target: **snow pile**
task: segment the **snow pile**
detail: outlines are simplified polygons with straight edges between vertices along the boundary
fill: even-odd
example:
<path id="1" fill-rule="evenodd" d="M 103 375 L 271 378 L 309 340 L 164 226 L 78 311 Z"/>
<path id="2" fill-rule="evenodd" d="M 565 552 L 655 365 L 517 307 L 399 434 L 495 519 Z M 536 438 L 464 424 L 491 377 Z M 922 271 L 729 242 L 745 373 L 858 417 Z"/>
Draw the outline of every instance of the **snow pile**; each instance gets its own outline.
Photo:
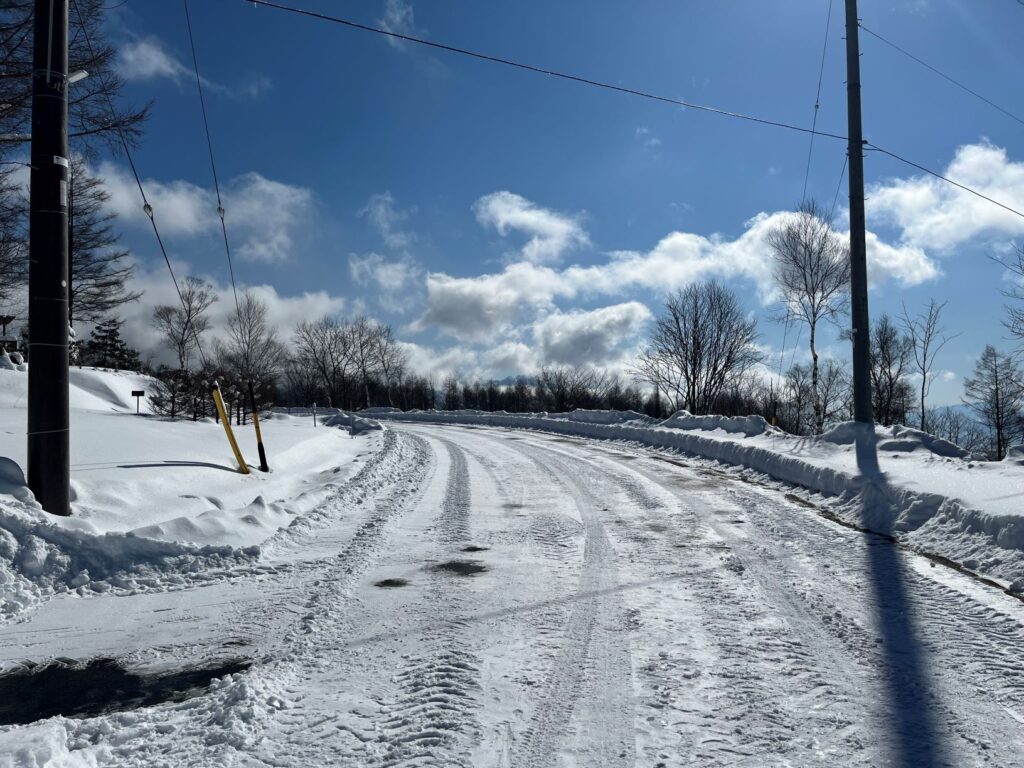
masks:
<path id="1" fill-rule="evenodd" d="M 736 417 L 727 417 L 710 415 L 706 416 L 695 416 L 683 410 L 677 412 L 667 420 L 661 423 L 661 427 L 689 430 L 711 431 L 720 430 L 732 434 L 741 434 L 748 437 L 764 434 L 771 429 L 765 419 L 760 416 Z"/>
<path id="2" fill-rule="evenodd" d="M 36 601 L 43 595 L 66 590 L 161 589 L 255 559 L 263 543 L 320 505 L 358 470 L 357 458 L 380 449 L 379 426 L 357 417 L 356 440 L 340 429 L 314 429 L 311 420 L 275 415 L 262 425 L 271 472 L 239 472 L 221 425 L 208 421 L 172 420 L 147 414 L 146 399 L 142 403 L 142 415 L 136 415 L 133 389 L 153 393 L 156 381 L 139 373 L 83 369 L 71 370 L 71 518 L 44 514 L 25 483 L 27 375 L 21 370 L 0 367 L 0 593 L 0 621 Z M 255 435 L 251 424 L 233 428 L 245 459 L 256 461 Z"/>
<path id="3" fill-rule="evenodd" d="M 27 364 L 23 363 L 22 356 L 18 353 L 14 353 L 13 358 L 6 350 L 0 349 L 0 370 L 19 372 L 27 372 Z"/>
<path id="4" fill-rule="evenodd" d="M 143 591 L 170 582 L 184 583 L 184 574 L 232 566 L 251 561 L 259 550 L 207 546 L 201 547 L 140 537 L 130 532 L 96 534 L 70 520 L 54 517 L 44 513 L 25 487 L 11 496 L 29 497 L 28 502 L 0 496 L 0 617 L 6 618 L 37 602 L 43 594 L 71 590 L 105 592 L 113 588 Z M 7 475 L 10 471 L 11 460 L 2 460 Z"/>
<path id="5" fill-rule="evenodd" d="M 628 418 L 618 422 L 602 414 L 591 420 L 585 415 L 485 413 L 473 411 L 373 411 L 374 418 L 425 422 L 535 429 L 559 434 L 624 441 L 697 455 L 758 473 L 818 493 L 834 514 L 851 524 L 899 538 L 906 545 L 956 561 L 968 569 L 1024 588 L 1024 510 L 1019 489 L 1024 485 L 1024 449 L 1013 450 L 1004 462 L 984 462 L 951 443 L 903 426 L 864 431 L 860 424 L 841 424 L 821 437 L 796 437 L 772 428 L 761 417 L 697 417 L 683 411 L 658 424 Z"/>
<path id="6" fill-rule="evenodd" d="M 381 430 L 382 426 L 378 422 L 347 413 L 340 413 L 331 417 L 325 422 L 325 426 L 330 427 L 338 427 L 346 429 L 353 435 L 376 430 Z"/>

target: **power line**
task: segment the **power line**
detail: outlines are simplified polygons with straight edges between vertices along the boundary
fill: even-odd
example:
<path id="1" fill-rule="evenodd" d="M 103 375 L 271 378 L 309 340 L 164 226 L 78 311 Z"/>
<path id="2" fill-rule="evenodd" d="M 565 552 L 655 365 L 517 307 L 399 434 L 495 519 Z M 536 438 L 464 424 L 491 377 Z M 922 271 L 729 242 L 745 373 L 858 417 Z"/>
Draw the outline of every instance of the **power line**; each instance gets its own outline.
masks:
<path id="1" fill-rule="evenodd" d="M 981 94 L 910 53 L 901 47 L 860 23 L 860 28 L 865 32 L 944 79 L 959 88 L 1019 123 L 1024 125 L 1024 120 Z M 1023 6 L 1024 0 L 1017 0 Z"/>
<path id="2" fill-rule="evenodd" d="M 848 141 L 847 137 L 828 132 L 813 130 L 790 124 L 756 117 L 610 84 L 600 81 L 541 68 L 498 57 L 406 35 L 316 12 L 279 4 L 270 0 L 243 0 L 252 4 L 269 7 L 373 33 L 512 67 L 605 89 L 748 121 L 820 136 Z M 870 142 L 865 141 L 865 146 L 880 152 L 948 183 L 1024 218 L 1024 214 L 975 190 Z M 1024 5 L 1024 0 L 1017 1 Z"/>
<path id="3" fill-rule="evenodd" d="M 814 130 L 783 122 L 753 116 L 622 86 L 531 65 L 458 47 L 419 38 L 356 22 L 335 16 L 276 3 L 269 0 L 242 0 L 246 2 L 338 24 L 343 26 L 482 60 L 595 87 L 746 121 L 844 141 L 848 141 L 847 137 L 833 133 Z"/>
<path id="4" fill-rule="evenodd" d="M 186 326 L 183 330 L 183 337 L 187 336 L 191 324 L 192 334 L 204 366 L 208 366 L 208 361 L 203 350 L 201 342 L 194 325 L 190 320 L 185 301 L 157 225 L 152 207 L 147 197 L 124 131 L 116 117 L 116 113 L 110 93 L 104 90 L 105 99 L 111 119 L 111 125 L 116 131 L 143 201 L 143 209 L 149 219 L 160 250 L 169 272 L 185 316 Z M 88 29 L 84 22 L 77 0 L 73 0 L 73 5 L 91 58 L 95 60 L 96 56 Z"/>
<path id="5" fill-rule="evenodd" d="M 833 0 L 829 2 L 825 32 L 814 111 L 805 175 L 802 197 L 801 200 L 806 200 L 808 182 L 812 159 L 816 126 L 820 108 L 820 98 L 823 79 L 823 75 L 826 58 L 833 5 Z"/>
<path id="6" fill-rule="evenodd" d="M 941 180 L 984 200 L 1020 217 L 1024 219 L 1024 213 L 951 179 L 903 157 L 869 142 L 865 142 L 865 147 L 879 152 Z"/>
<path id="7" fill-rule="evenodd" d="M 830 222 L 833 218 L 838 202 L 849 159 L 848 154 L 844 154 L 844 159 L 841 172 L 834 197 L 833 203 L 830 210 L 829 218 Z"/>
<path id="8" fill-rule="evenodd" d="M 197 55 L 190 18 L 188 0 L 183 0 L 183 4 L 192 56 L 201 110 L 207 143 L 212 174 L 217 198 L 217 211 L 222 227 L 223 240 L 227 258 L 236 312 L 240 316 L 240 310 L 232 258 L 226 226 L 225 217 L 225 210 L 223 206 L 209 125 Z"/>

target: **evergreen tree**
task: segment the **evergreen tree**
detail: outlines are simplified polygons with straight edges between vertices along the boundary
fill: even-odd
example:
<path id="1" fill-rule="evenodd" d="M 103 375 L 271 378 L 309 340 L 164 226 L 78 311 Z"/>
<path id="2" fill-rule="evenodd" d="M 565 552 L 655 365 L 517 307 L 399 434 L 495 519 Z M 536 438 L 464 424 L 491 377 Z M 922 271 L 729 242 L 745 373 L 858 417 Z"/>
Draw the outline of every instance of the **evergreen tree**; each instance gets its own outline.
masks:
<path id="1" fill-rule="evenodd" d="M 138 370 L 140 366 L 139 353 L 128 345 L 120 336 L 120 329 L 124 321 L 114 317 L 104 320 L 95 326 L 82 351 L 82 360 L 83 364 L 104 368 L 111 368 L 115 370 Z"/>
<path id="2" fill-rule="evenodd" d="M 106 204 L 109 198 L 101 179 L 90 175 L 83 160 L 79 156 L 71 160 L 71 278 L 69 290 L 70 314 L 73 321 L 96 322 L 121 305 L 137 300 L 142 294 L 128 290 L 125 283 L 133 276 L 134 268 L 128 259 L 129 251 L 118 247 L 119 237 L 111 225 L 116 215 L 107 210 Z"/>

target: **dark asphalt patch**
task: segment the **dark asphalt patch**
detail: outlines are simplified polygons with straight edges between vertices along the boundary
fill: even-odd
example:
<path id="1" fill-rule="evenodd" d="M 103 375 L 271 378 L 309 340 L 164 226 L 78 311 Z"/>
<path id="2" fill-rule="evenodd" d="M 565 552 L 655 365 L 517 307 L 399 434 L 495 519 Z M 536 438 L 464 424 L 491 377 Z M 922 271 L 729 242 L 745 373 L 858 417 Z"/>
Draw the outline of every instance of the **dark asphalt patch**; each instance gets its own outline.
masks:
<path id="1" fill-rule="evenodd" d="M 59 660 L 43 664 L 29 663 L 0 677 L 0 725 L 26 724 L 59 715 L 71 718 L 91 717 L 137 709 L 167 702 L 178 702 L 203 694 L 213 679 L 247 670 L 252 664 L 248 660 L 236 659 L 205 667 L 194 667 L 156 674 L 128 671 L 116 659 L 101 657 L 82 662 L 67 660 Z"/>
<path id="2" fill-rule="evenodd" d="M 407 586 L 411 583 L 407 580 L 402 578 L 388 578 L 374 583 L 374 586 L 380 588 L 399 588 Z"/>
<path id="3" fill-rule="evenodd" d="M 466 560 L 452 560 L 432 566 L 432 570 L 442 572 L 451 573 L 462 576 L 471 576 L 488 570 L 484 564 L 478 561 Z"/>

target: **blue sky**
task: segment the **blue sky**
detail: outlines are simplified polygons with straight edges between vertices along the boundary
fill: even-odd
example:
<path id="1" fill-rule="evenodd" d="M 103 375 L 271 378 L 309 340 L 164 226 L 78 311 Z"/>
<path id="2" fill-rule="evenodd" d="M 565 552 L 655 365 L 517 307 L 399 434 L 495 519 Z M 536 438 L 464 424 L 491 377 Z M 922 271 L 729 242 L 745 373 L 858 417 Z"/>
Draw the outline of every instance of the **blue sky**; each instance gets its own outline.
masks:
<path id="1" fill-rule="evenodd" d="M 433 51 L 235 0 L 207 0 L 190 4 L 240 283 L 261 287 L 282 326 L 325 312 L 365 312 L 395 325 L 421 368 L 499 377 L 549 363 L 591 363 L 625 368 L 667 291 L 712 276 L 729 282 L 761 319 L 762 342 L 777 366 L 784 330 L 766 319 L 774 306 L 763 235 L 780 214 L 800 202 L 808 150 L 808 136 L 621 95 Z M 300 6 L 609 82 L 800 125 L 811 123 L 829 0 L 635 0 L 629 3 L 570 0 L 513 3 L 415 0 L 301 0 Z M 1010 347 L 1000 326 L 1002 271 L 988 258 L 1024 236 L 1024 220 L 928 179 L 890 159 L 872 153 L 867 159 L 873 314 L 920 308 L 930 297 L 948 301 L 946 325 L 962 334 L 942 354 L 934 400 L 952 402 L 985 342 Z M 227 272 L 216 223 L 211 181 L 181 3 L 133 0 L 110 14 L 109 26 L 130 100 L 155 104 L 137 160 L 178 269 L 207 277 L 225 289 Z M 995 198 L 1024 209 L 1024 126 L 968 96 L 867 35 L 862 38 L 865 130 L 867 139 L 980 188 Z M 1012 0 L 861 0 L 860 14 L 865 24 L 1021 115 L 1020 83 L 1022 6 Z M 152 340 L 144 320 L 153 303 L 169 300 L 169 283 L 121 160 L 99 162 L 149 297 L 128 314 L 139 344 Z M 843 2 L 836 0 L 829 31 L 818 127 L 845 135 Z M 843 141 L 816 139 L 808 192 L 830 207 L 846 152 Z M 830 328 L 825 353 L 845 357 L 848 349 Z M 845 182 L 837 211 L 837 229 L 845 230 Z"/>

